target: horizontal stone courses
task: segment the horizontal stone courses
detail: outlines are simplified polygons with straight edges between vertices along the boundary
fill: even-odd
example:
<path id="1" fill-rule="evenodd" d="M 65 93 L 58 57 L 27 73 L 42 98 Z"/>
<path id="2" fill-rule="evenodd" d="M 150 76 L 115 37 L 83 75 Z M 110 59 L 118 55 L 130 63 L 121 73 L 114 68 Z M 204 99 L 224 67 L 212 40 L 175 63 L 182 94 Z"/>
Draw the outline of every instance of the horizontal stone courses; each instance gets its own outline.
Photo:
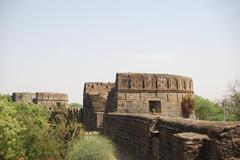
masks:
<path id="1" fill-rule="evenodd" d="M 140 119 L 144 119 L 153 120 L 155 117 L 156 119 L 156 116 L 149 114 L 145 114 L 131 113 L 122 113 L 114 112 L 116 113 L 112 112 L 114 113 L 107 113 L 106 116 L 110 116 L 110 117 L 112 116 L 114 118 L 118 118 L 115 116 L 121 117 L 136 118 Z"/>
<path id="2" fill-rule="evenodd" d="M 49 101 L 58 102 L 68 102 L 68 100 L 56 99 L 37 99 L 38 102 L 45 102 Z"/>
<path id="3" fill-rule="evenodd" d="M 238 127 L 240 130 L 240 122 L 229 122 L 209 121 L 195 120 L 189 119 L 177 118 L 161 117 L 158 115 L 145 114 L 125 113 L 109 113 L 104 116 L 110 117 L 116 119 L 133 119 L 136 121 L 141 119 L 144 121 L 150 121 L 154 120 L 158 122 L 157 124 L 156 124 L 160 129 L 163 125 L 168 127 L 169 128 L 173 128 L 177 130 L 186 131 L 193 131 L 198 133 L 207 134 L 207 135 L 216 137 L 221 135 L 221 133 L 227 132 Z"/>
<path id="4" fill-rule="evenodd" d="M 136 160 L 173 160 L 196 159 L 197 157 L 200 159 L 215 159 L 240 158 L 240 122 L 224 122 L 192 120 L 190 119 L 163 117 L 156 115 L 147 114 L 121 113 L 109 113 L 104 115 L 104 133 L 107 135 L 119 145 L 124 148 L 128 148 L 135 156 Z"/>
<path id="5" fill-rule="evenodd" d="M 127 73 L 117 73 L 117 77 L 119 75 L 124 75 L 135 76 L 139 75 L 142 76 L 140 75 L 147 76 L 159 76 L 166 77 L 181 78 L 187 78 L 191 79 L 191 77 L 178 75 L 172 74 L 167 74 L 163 73 L 159 74 L 153 73 L 133 73 L 129 72 Z"/>
<path id="6" fill-rule="evenodd" d="M 189 93 L 193 94 L 194 92 L 195 91 L 185 90 L 181 90 L 165 89 L 152 89 L 148 90 L 144 89 L 119 89 L 118 92 L 123 93 Z"/>
<path id="7" fill-rule="evenodd" d="M 240 128 L 240 122 L 229 122 L 211 121 L 193 120 L 189 119 L 177 118 L 175 118 L 157 117 L 158 121 L 158 125 L 160 129 L 162 125 L 170 127 L 183 131 L 187 131 L 190 130 L 198 133 L 202 133 L 207 134 L 210 136 L 220 136 L 220 134 L 231 130 L 233 129 Z"/>

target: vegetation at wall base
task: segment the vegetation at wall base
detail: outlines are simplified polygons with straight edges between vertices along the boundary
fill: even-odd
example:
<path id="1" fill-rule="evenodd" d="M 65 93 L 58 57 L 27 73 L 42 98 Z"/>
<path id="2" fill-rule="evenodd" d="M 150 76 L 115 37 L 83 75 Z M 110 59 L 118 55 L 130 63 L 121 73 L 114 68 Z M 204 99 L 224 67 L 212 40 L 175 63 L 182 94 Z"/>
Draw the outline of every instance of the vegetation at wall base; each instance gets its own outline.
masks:
<path id="1" fill-rule="evenodd" d="M 10 96 L 4 95 L 0 95 L 0 160 L 14 160 L 18 159 L 25 160 L 69 160 L 76 159 L 80 160 L 84 159 L 93 160 L 115 160 L 115 148 L 111 141 L 104 137 L 99 135 L 97 136 L 84 136 L 82 128 L 74 117 L 64 110 L 64 106 L 59 106 L 56 108 L 52 108 L 51 111 L 42 106 L 31 103 L 26 103 L 12 102 Z M 86 155 L 77 157 L 79 154 L 77 150 L 78 146 L 82 149 L 78 151 Z"/>

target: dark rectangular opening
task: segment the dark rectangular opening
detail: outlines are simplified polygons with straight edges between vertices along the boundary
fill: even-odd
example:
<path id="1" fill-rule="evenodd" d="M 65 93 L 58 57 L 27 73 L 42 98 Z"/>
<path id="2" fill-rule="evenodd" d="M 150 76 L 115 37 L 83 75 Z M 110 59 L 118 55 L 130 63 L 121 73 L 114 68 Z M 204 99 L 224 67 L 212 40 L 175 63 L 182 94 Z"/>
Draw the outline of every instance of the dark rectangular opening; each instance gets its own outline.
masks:
<path id="1" fill-rule="evenodd" d="M 149 112 L 161 113 L 161 101 L 149 101 Z"/>

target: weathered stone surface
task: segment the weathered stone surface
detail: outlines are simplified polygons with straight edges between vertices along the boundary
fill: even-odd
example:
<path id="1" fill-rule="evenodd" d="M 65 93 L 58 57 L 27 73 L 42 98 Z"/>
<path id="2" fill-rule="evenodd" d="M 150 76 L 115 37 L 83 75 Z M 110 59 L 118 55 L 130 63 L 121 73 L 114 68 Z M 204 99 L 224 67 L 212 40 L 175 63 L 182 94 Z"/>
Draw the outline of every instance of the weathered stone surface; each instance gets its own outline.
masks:
<path id="1" fill-rule="evenodd" d="M 181 106 L 182 98 L 186 95 L 193 95 L 193 83 L 191 78 L 181 76 L 165 74 L 156 74 L 134 73 L 117 73 L 115 83 L 89 82 L 84 84 L 84 89 L 83 108 L 84 116 L 83 120 L 87 130 L 97 130 L 102 123 L 101 119 L 102 119 L 100 112 L 109 112 L 132 113 L 144 113 L 155 112 L 162 116 L 175 117 L 179 117 L 182 115 Z M 194 117 L 194 111 L 191 117 Z M 99 116 L 100 120 L 97 120 Z"/>
<path id="2" fill-rule="evenodd" d="M 67 94 L 61 93 L 42 92 L 33 93 L 25 92 L 24 92 L 16 92 L 12 94 L 12 98 L 14 102 L 21 102 L 34 103 L 39 104 L 43 106 L 49 107 L 50 108 L 56 106 L 65 105 L 63 106 L 68 106 L 68 98 Z"/>
<path id="3" fill-rule="evenodd" d="M 102 127 L 103 119 L 103 113 L 105 112 L 108 93 L 114 85 L 113 83 L 92 82 L 87 82 L 89 83 L 85 83 L 84 87 L 83 100 L 83 121 L 86 130 L 98 130 Z"/>
<path id="4" fill-rule="evenodd" d="M 16 92 L 12 94 L 12 100 L 15 102 L 25 102 L 30 103 L 34 101 L 32 100 L 36 98 L 36 94 L 35 93 L 25 92 Z"/>
<path id="5" fill-rule="evenodd" d="M 185 95 L 190 97 L 193 93 L 193 83 L 191 78 L 180 76 L 164 74 L 119 73 L 116 75 L 116 82 L 111 84 L 97 83 L 86 83 L 84 91 L 84 118 L 86 127 L 90 130 L 95 130 L 101 127 L 103 122 L 103 133 L 109 137 L 120 146 L 123 157 L 131 157 L 131 160 L 204 160 L 240 159 L 240 122 L 219 122 L 199 121 L 192 119 L 182 119 L 182 108 L 181 104 Z M 194 111 L 190 117 L 194 118 Z M 150 114 L 152 112 L 155 114 Z"/>
<path id="6" fill-rule="evenodd" d="M 128 154 L 133 154 L 136 160 L 186 160 L 190 159 L 203 160 L 228 159 L 239 159 L 240 157 L 239 153 L 240 143 L 240 122 L 227 122 L 203 121 L 179 118 L 169 118 L 156 116 L 148 114 L 113 113 L 108 113 L 104 115 L 104 133 L 123 148 L 127 148 Z"/>
<path id="7" fill-rule="evenodd" d="M 209 139 L 207 135 L 200 134 L 191 132 L 186 132 L 182 133 L 179 133 L 173 134 L 172 141 L 172 160 L 189 160 L 202 159 L 207 158 L 200 152 L 203 152 L 203 146 L 206 142 Z"/>
<path id="8" fill-rule="evenodd" d="M 49 107 L 58 106 L 66 106 L 67 108 L 68 104 L 68 98 L 67 94 L 59 93 L 43 92 L 37 92 L 36 95 L 35 103 L 38 104 Z"/>
<path id="9" fill-rule="evenodd" d="M 163 116 L 174 117 L 180 117 L 182 113 L 181 112 L 181 106 L 182 98 L 186 95 L 193 95 L 193 83 L 191 78 L 181 76 L 165 74 L 155 74 L 133 73 L 117 73 L 115 85 L 114 89 L 109 93 L 108 102 L 106 112 L 136 113 L 148 113 L 152 111 L 151 104 L 157 103 L 159 110 L 153 107 L 155 111 L 159 114 Z M 194 112 L 192 116 L 194 118 Z"/>

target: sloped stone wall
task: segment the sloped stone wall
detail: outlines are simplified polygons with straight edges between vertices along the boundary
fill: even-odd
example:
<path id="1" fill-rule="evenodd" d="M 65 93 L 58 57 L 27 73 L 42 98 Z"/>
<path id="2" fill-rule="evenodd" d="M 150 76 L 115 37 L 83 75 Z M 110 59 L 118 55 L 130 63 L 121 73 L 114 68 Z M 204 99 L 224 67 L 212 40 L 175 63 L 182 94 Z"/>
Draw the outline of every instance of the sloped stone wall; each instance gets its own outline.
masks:
<path id="1" fill-rule="evenodd" d="M 104 133 L 112 139 L 115 143 L 119 145 L 124 152 L 125 156 L 126 157 L 130 157 L 135 156 L 136 160 L 145 160 L 150 159 L 150 155 L 149 154 L 151 151 L 150 135 L 150 131 L 153 126 L 153 120 L 152 118 L 147 116 L 132 115 L 121 113 L 123 114 L 117 113 L 110 113 L 104 115 L 104 124 L 103 122 L 104 129 Z"/>
<path id="2" fill-rule="evenodd" d="M 240 122 L 219 122 L 201 121 L 178 118 L 166 118 L 155 116 L 148 114 L 139 114 L 117 113 L 109 113 L 104 115 L 104 133 L 108 136 L 121 147 L 125 149 L 125 154 L 134 155 L 136 160 L 191 160 L 198 159 L 196 160 L 236 159 L 240 159 Z"/>
<path id="3" fill-rule="evenodd" d="M 93 82 L 92 82 L 87 82 L 89 83 L 85 83 L 84 87 L 83 100 L 83 122 L 85 126 L 85 129 L 90 131 L 97 130 L 101 130 L 103 121 L 103 115 L 106 109 L 106 106 L 108 94 L 114 85 L 114 83 Z"/>

